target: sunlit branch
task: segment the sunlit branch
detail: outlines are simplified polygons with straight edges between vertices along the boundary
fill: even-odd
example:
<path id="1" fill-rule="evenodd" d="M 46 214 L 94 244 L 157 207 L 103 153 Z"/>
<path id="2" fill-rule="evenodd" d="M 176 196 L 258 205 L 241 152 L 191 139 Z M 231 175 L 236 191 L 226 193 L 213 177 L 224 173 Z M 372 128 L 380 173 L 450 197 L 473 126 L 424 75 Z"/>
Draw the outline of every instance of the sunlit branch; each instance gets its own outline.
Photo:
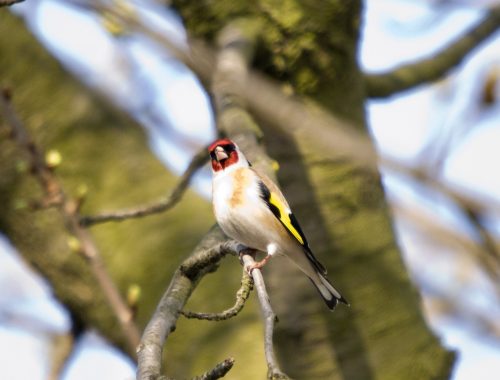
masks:
<path id="1" fill-rule="evenodd" d="M 219 313 L 203 313 L 187 311 L 181 311 L 181 314 L 187 318 L 193 319 L 197 319 L 215 321 L 220 321 L 229 319 L 239 314 L 248 298 L 253 287 L 253 283 L 251 278 L 244 269 L 241 282 L 241 286 L 236 293 L 236 301 L 234 305 L 230 308 Z"/>
<path id="2" fill-rule="evenodd" d="M 178 183 L 172 192 L 165 198 L 153 204 L 122 210 L 112 212 L 108 212 L 96 215 L 83 216 L 79 219 L 82 226 L 86 226 L 113 221 L 117 222 L 126 220 L 132 218 L 137 218 L 163 212 L 168 210 L 175 206 L 182 198 L 189 185 L 190 182 L 194 175 L 208 160 L 207 148 L 203 147 L 192 159 L 188 167 L 181 177 Z"/>
<path id="3" fill-rule="evenodd" d="M 365 79 L 367 96 L 371 98 L 380 98 L 387 97 L 414 87 L 420 85 L 440 79 L 450 71 L 461 63 L 468 54 L 500 28 L 500 6 L 494 6 L 487 14 L 477 25 L 464 32 L 462 36 L 457 39 L 432 56 L 413 63 L 400 66 L 386 73 L 365 75 Z"/>
<path id="4" fill-rule="evenodd" d="M 202 240 L 191 255 L 186 259 L 175 273 L 168 288 L 160 301 L 154 314 L 145 329 L 137 352 L 138 358 L 137 380 L 157 379 L 161 372 L 162 354 L 163 347 L 167 338 L 175 329 L 177 320 L 185 304 L 201 279 L 206 274 L 216 269 L 219 262 L 226 254 L 236 253 L 236 243 L 227 240 L 219 228 L 215 226 Z"/>
<path id="5" fill-rule="evenodd" d="M 134 352 L 139 342 L 139 332 L 132 319 L 132 313 L 122 298 L 115 284 L 106 269 L 99 252 L 88 231 L 79 224 L 79 210 L 80 202 L 70 198 L 66 195 L 52 168 L 46 163 L 44 154 L 32 140 L 23 123 L 16 113 L 10 101 L 10 94 L 6 89 L 0 92 L 0 108 L 7 125 L 11 128 L 12 137 L 27 154 L 30 161 L 32 173 L 39 183 L 45 194 L 45 198 L 41 203 L 57 207 L 65 223 L 65 227 L 71 236 L 71 248 L 85 259 L 104 294 L 123 331 L 130 352 Z"/>

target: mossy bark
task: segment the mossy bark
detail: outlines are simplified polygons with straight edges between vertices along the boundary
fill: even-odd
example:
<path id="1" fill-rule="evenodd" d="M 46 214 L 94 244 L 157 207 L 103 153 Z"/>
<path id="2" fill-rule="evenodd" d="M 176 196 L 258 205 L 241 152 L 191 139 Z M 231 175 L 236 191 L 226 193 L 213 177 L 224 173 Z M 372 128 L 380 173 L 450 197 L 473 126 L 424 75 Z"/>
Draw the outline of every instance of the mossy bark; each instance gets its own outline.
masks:
<path id="1" fill-rule="evenodd" d="M 351 309 L 340 306 L 330 315 L 306 279 L 283 259 L 272 260 L 264 270 L 271 292 L 271 300 L 280 320 L 275 334 L 282 369 L 296 379 L 448 379 L 455 356 L 443 347 L 423 319 L 419 297 L 409 278 L 396 242 L 388 209 L 379 177 L 339 157 L 332 158 L 331 152 L 319 152 L 306 134 L 295 141 L 261 124 L 268 153 L 280 163 L 278 177 L 315 252 L 330 270 L 330 277 L 351 302 Z M 362 2 L 338 0 L 326 1 L 271 0 L 222 2 L 173 0 L 173 5 L 180 13 L 191 35 L 213 41 L 224 26 L 237 19 L 249 18 L 259 23 L 261 31 L 254 66 L 272 77 L 294 93 L 312 98 L 337 116 L 348 120 L 353 127 L 367 133 L 364 110 L 365 96 L 362 77 L 357 61 Z"/>

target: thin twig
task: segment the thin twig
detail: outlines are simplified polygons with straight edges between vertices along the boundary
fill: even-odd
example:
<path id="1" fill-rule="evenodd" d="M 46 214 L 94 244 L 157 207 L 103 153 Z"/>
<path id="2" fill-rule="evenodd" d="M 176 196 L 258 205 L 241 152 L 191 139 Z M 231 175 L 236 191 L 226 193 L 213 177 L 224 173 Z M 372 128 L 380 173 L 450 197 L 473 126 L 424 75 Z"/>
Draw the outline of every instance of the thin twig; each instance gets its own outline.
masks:
<path id="1" fill-rule="evenodd" d="M 198 377 L 193 378 L 192 380 L 215 380 L 224 377 L 230 370 L 233 367 L 234 363 L 234 358 L 228 358 L 223 361 L 224 362 L 219 363 L 212 369 L 206 372 L 200 376 Z"/>
<path id="2" fill-rule="evenodd" d="M 432 56 L 410 64 L 400 66 L 386 73 L 367 75 L 365 76 L 367 96 L 371 98 L 380 98 L 387 97 L 423 84 L 440 79 L 452 69 L 460 64 L 467 55 L 500 28 L 500 6 L 495 6 L 488 13 L 477 25 L 464 32 L 463 35 L 437 53 Z"/>
<path id="3" fill-rule="evenodd" d="M 265 343 L 265 355 L 268 368 L 268 378 L 275 379 L 288 379 L 288 376 L 282 372 L 278 364 L 274 351 L 273 338 L 274 326 L 277 320 L 277 317 L 271 306 L 263 277 L 260 269 L 252 269 L 252 276 L 258 296 L 262 314 L 265 322 L 264 345 Z M 241 252 L 241 258 L 243 262 L 244 268 L 251 267 L 256 263 L 252 254 L 250 254 L 251 250 L 247 249 Z"/>
<path id="4" fill-rule="evenodd" d="M 126 220 L 132 218 L 137 218 L 163 212 L 168 210 L 175 206 L 182 198 L 189 185 L 191 180 L 198 169 L 202 167 L 208 160 L 207 148 L 203 147 L 192 159 L 188 167 L 180 178 L 178 183 L 171 193 L 165 198 L 154 204 L 132 208 L 124 210 L 120 210 L 112 212 L 108 212 L 96 215 L 82 216 L 79 223 L 83 226 L 88 226 L 113 221 L 117 222 Z"/>
<path id="5" fill-rule="evenodd" d="M 215 321 L 220 321 L 229 319 L 237 315 L 243 308 L 245 303 L 248 298 L 253 287 L 252 279 L 244 269 L 243 274 L 241 282 L 241 286 L 236 293 L 236 301 L 234 305 L 230 308 L 223 311 L 219 313 L 203 313 L 187 311 L 181 311 L 181 314 L 185 317 L 191 319 L 195 319 Z"/>
<path id="6" fill-rule="evenodd" d="M 134 352 L 139 342 L 139 330 L 132 320 L 132 313 L 122 298 L 113 280 L 106 269 L 99 252 L 88 231 L 80 225 L 78 212 L 79 202 L 66 196 L 60 183 L 52 170 L 45 161 L 44 155 L 32 140 L 27 130 L 15 111 L 10 101 L 10 93 L 4 89 L 0 94 L 0 107 L 7 124 L 10 126 L 12 134 L 20 147 L 28 153 L 34 177 L 37 179 L 45 194 L 46 202 L 57 207 L 64 221 L 66 229 L 73 237 L 73 249 L 80 254 L 89 264 L 90 268 L 116 317 L 123 332 L 130 352 Z"/>
<path id="7" fill-rule="evenodd" d="M 168 288 L 160 301 L 154 314 L 145 329 L 137 351 L 138 359 L 137 380 L 147 380 L 159 378 L 161 372 L 162 352 L 164 344 L 170 333 L 175 330 L 177 320 L 182 309 L 202 277 L 206 274 L 216 269 L 219 262 L 225 255 L 235 253 L 235 243 L 227 239 L 218 227 L 214 227 L 204 238 L 195 249 L 193 253 L 183 263 L 175 273 Z"/>

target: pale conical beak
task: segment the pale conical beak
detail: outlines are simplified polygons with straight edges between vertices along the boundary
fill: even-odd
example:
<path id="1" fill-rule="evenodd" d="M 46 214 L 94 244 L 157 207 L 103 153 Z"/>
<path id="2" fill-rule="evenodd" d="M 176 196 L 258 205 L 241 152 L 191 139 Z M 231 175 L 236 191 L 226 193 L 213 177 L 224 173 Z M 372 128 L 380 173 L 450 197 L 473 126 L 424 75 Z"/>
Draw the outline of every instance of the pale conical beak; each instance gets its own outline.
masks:
<path id="1" fill-rule="evenodd" d="M 218 162 L 219 162 L 228 158 L 229 157 L 223 148 L 218 146 L 218 147 L 215 148 L 215 155 Z"/>

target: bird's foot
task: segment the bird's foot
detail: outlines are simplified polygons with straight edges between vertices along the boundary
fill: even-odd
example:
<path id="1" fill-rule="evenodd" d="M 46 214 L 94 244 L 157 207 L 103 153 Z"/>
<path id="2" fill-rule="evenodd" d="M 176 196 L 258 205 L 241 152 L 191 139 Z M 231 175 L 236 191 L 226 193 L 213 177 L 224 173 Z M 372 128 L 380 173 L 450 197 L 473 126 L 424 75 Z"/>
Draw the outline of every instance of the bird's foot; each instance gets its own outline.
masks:
<path id="1" fill-rule="evenodd" d="M 267 255 L 260 261 L 256 262 L 253 264 L 245 267 L 245 270 L 251 275 L 253 270 L 262 268 L 269 260 L 272 256 L 271 255 Z"/>
<path id="2" fill-rule="evenodd" d="M 266 256 L 261 260 L 245 267 L 246 272 L 251 275 L 252 271 L 255 269 L 259 269 L 261 268 L 268 262 L 272 255 L 267 254 L 269 255 Z M 252 248 L 245 247 L 239 251 L 239 255 L 240 261 L 243 265 L 243 257 L 244 255 L 248 255 L 255 259 L 257 252 L 257 250 Z"/>

